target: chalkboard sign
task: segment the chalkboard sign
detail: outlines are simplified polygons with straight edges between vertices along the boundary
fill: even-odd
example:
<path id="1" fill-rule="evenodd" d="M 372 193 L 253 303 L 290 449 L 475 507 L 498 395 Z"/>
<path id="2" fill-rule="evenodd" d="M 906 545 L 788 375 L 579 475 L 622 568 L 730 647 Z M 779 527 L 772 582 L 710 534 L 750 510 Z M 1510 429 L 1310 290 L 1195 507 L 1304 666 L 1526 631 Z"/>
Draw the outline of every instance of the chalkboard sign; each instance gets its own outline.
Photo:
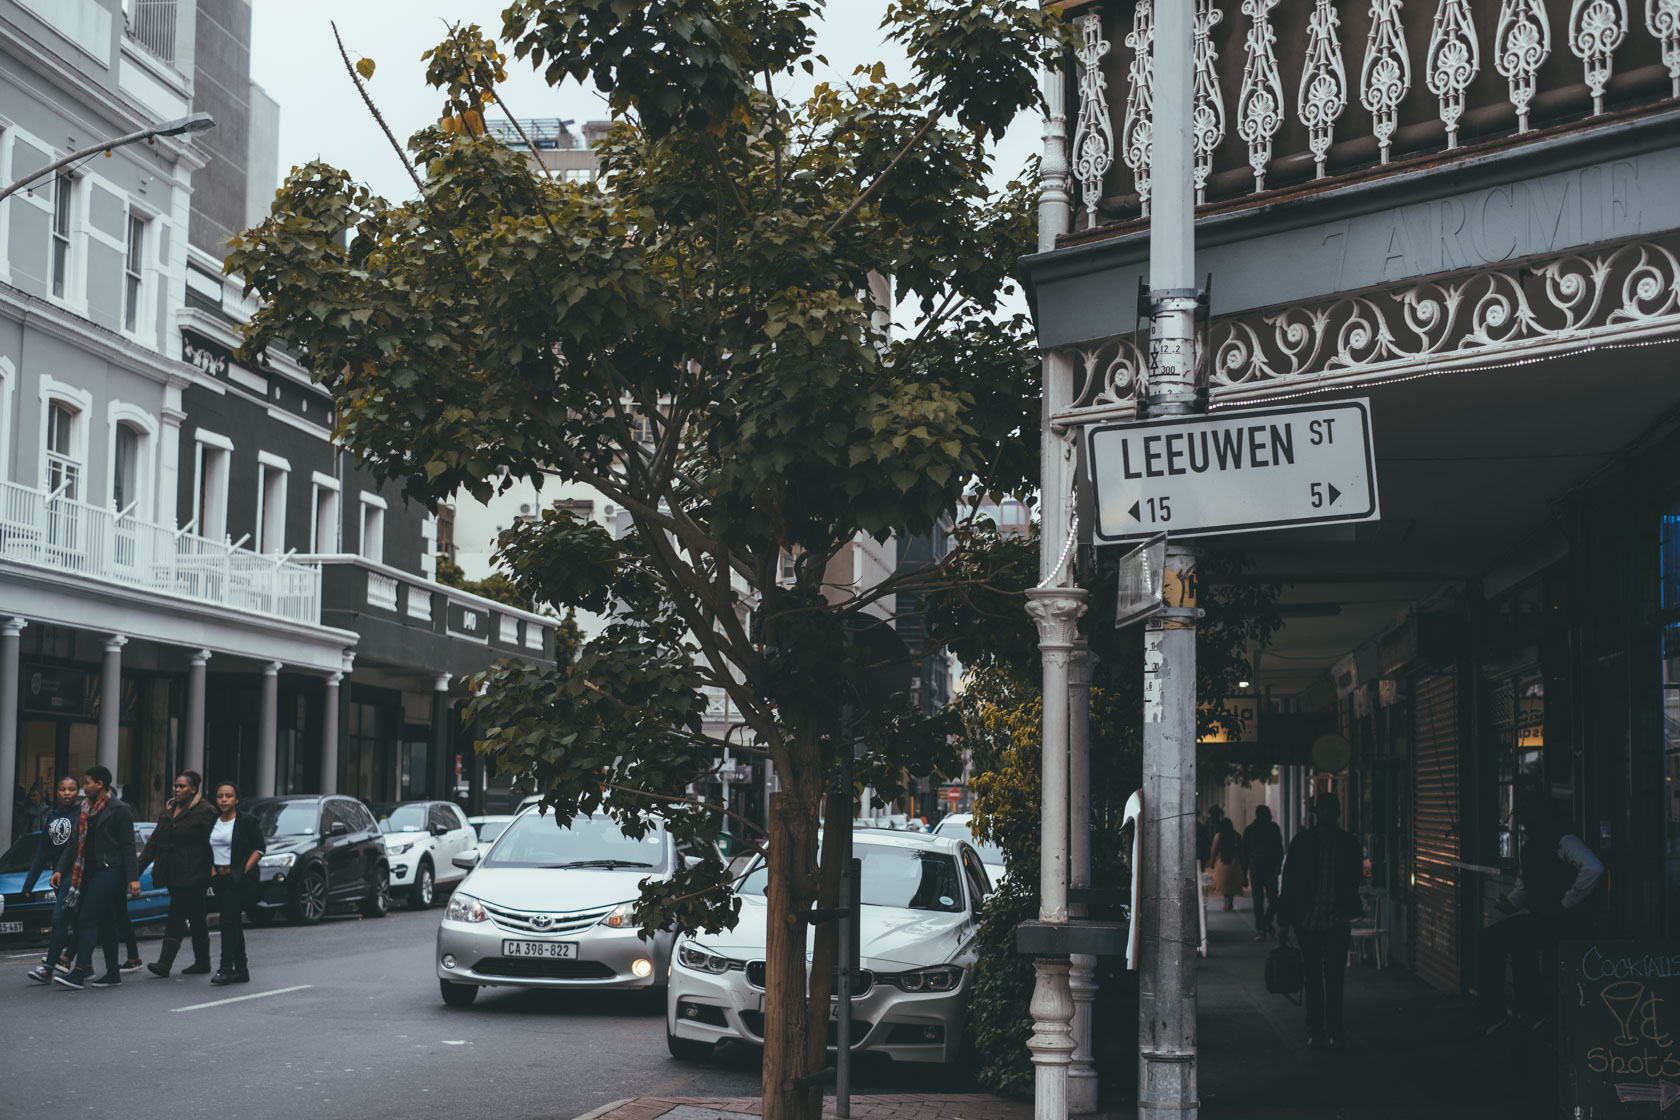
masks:
<path id="1" fill-rule="evenodd" d="M 1562 1058 L 1570 1083 L 1572 1114 L 1580 1120 L 1659 1116 L 1680 1102 L 1680 943 L 1649 941 L 1565 942 L 1559 949 Z"/>

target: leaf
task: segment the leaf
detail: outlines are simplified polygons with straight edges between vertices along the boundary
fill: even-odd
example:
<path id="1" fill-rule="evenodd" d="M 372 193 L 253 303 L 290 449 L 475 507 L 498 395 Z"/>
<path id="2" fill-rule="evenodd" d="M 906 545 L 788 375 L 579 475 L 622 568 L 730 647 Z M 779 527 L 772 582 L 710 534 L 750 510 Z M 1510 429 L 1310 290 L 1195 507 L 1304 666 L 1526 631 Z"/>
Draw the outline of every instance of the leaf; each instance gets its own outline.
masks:
<path id="1" fill-rule="evenodd" d="M 374 60 L 370 58 L 365 57 L 358 60 L 355 66 L 356 71 L 365 80 L 371 80 L 374 75 L 376 64 Z"/>

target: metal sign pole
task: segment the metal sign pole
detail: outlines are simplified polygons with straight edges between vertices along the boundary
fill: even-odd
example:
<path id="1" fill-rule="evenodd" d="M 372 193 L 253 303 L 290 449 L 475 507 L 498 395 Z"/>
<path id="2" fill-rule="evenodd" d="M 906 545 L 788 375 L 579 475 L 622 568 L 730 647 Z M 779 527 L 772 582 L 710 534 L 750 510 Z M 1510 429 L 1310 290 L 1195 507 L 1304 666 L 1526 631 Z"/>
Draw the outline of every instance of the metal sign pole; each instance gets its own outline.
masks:
<path id="1" fill-rule="evenodd" d="M 1194 1120 L 1199 1108 L 1196 1064 L 1195 757 L 1196 610 L 1193 587 L 1195 546 L 1172 538 L 1167 546 L 1163 587 L 1169 607 L 1148 622 L 1146 631 L 1143 766 L 1144 843 L 1141 915 L 1139 1114 L 1141 1120 Z M 1194 255 L 1194 106 L 1193 65 L 1195 2 L 1173 0 L 1156 6 L 1153 63 L 1155 84 L 1152 155 L 1155 189 L 1150 232 L 1149 373 L 1138 411 L 1139 419 L 1188 414 L 1206 409 L 1196 389 L 1196 291 Z"/>

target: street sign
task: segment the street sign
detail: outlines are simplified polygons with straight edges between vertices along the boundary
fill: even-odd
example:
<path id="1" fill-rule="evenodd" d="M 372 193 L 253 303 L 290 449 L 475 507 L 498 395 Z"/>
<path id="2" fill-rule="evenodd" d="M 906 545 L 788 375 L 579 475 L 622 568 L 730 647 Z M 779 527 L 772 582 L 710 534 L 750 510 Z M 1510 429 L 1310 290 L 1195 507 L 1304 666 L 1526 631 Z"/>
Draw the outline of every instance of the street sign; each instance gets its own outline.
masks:
<path id="1" fill-rule="evenodd" d="M 1118 424 L 1095 424 L 1084 429 L 1087 470 L 1095 516 L 1094 540 L 1100 544 L 1128 542 L 1166 532 L 1180 538 L 1379 519 L 1379 510 L 1368 400 L 1361 399 L 1306 406 L 1281 406 Z"/>
<path id="2" fill-rule="evenodd" d="M 1122 629 L 1160 612 L 1166 605 L 1163 596 L 1163 580 L 1165 565 L 1166 535 L 1162 533 L 1138 546 L 1120 561 L 1115 628 Z"/>
<path id="3" fill-rule="evenodd" d="M 945 797 L 950 801 L 954 803 L 961 801 L 963 796 L 963 789 L 954 787 L 945 791 Z"/>

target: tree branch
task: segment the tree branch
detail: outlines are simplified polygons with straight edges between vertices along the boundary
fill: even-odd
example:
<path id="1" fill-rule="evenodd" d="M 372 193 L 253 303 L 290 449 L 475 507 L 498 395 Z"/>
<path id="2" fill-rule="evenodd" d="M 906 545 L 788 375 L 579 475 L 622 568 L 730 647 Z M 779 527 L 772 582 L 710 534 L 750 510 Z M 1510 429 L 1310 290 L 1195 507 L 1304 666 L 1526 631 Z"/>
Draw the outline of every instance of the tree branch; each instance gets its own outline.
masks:
<path id="1" fill-rule="evenodd" d="M 886 168 L 870 185 L 827 229 L 824 236 L 830 238 L 860 209 L 872 199 L 913 148 L 934 128 L 939 118 L 937 111 L 924 124 L 921 128 L 900 150 Z"/>

